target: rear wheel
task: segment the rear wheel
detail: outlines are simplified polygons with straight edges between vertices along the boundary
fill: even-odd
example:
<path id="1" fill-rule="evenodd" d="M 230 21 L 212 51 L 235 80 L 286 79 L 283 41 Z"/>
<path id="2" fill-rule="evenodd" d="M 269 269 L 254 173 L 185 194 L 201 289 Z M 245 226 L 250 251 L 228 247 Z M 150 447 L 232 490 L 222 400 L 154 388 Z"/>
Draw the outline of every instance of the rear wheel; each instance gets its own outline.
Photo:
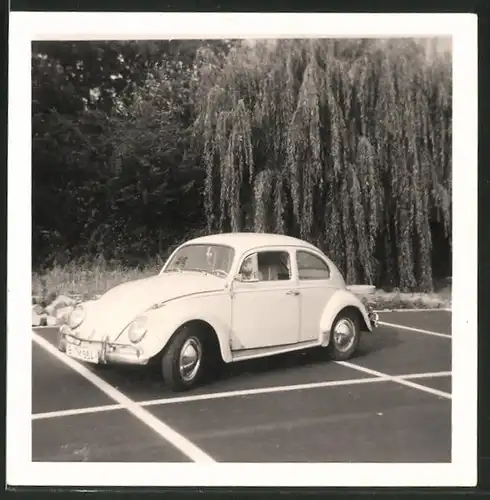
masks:
<path id="1" fill-rule="evenodd" d="M 161 368 L 165 384 L 173 391 L 184 391 L 196 386 L 202 379 L 205 369 L 205 358 L 208 356 L 203 334 L 196 328 L 185 326 L 174 336 L 162 357 Z"/>
<path id="2" fill-rule="evenodd" d="M 361 333 L 359 317 L 355 311 L 349 310 L 339 313 L 332 326 L 330 342 L 329 341 L 328 350 L 331 358 L 337 361 L 344 361 L 351 358 L 358 348 Z"/>

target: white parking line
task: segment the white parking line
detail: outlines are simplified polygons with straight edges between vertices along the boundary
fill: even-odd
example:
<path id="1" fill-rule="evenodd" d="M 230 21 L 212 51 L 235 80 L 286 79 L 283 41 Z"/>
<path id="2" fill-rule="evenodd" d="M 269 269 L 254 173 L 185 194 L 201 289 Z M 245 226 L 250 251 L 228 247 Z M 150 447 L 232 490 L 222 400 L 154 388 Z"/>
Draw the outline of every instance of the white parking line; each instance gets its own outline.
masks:
<path id="1" fill-rule="evenodd" d="M 340 386 L 393 381 L 391 376 L 377 376 L 367 378 L 320 382 L 321 383 L 300 384 L 233 391 L 196 395 L 148 400 L 135 403 L 143 407 L 150 406 L 190 402 L 202 400 L 207 400 L 220 399 L 277 392 L 289 392 L 297 390 L 302 390 Z M 37 420 L 92 413 L 124 409 L 124 406 L 119 404 L 55 411 L 33 414 L 32 419 Z M 433 372 L 398 375 L 395 377 L 406 380 L 421 378 L 431 378 L 452 376 L 450 371 L 444 371 L 442 372 Z"/>
<path id="2" fill-rule="evenodd" d="M 341 386 L 367 384 L 381 382 L 392 382 L 393 376 L 386 374 L 373 374 L 374 377 L 341 380 L 302 384 L 297 384 L 286 386 L 269 387 L 263 388 L 241 390 L 181 397 L 165 398 L 146 401 L 139 403 L 143 406 L 149 406 L 180 403 L 204 400 L 221 399 L 235 397 L 273 393 L 280 392 L 288 392 L 300 390 L 334 387 Z M 424 373 L 422 374 L 412 374 L 398 376 L 403 378 L 414 377 L 431 377 L 432 373 Z M 435 372 L 437 376 L 446 376 L 451 372 Z"/>
<path id="3" fill-rule="evenodd" d="M 412 379 L 423 378 L 430 378 L 447 377 L 452 376 L 452 372 L 450 371 L 442 371 L 440 372 L 433 372 L 421 373 L 402 375 L 396 375 L 397 378 L 408 379 L 408 380 Z"/>
<path id="4" fill-rule="evenodd" d="M 37 344 L 63 363 L 85 378 L 100 390 L 142 422 L 192 460 L 196 462 L 206 462 L 211 463 L 215 462 L 211 457 L 183 436 L 167 425 L 158 419 L 131 399 L 109 384 L 82 365 L 74 360 L 63 354 L 59 350 L 46 340 L 33 332 L 33 339 Z"/>
<path id="5" fill-rule="evenodd" d="M 351 385 L 357 385 L 391 381 L 389 376 L 377 376 L 370 378 L 362 378 L 321 382 L 316 383 L 296 384 L 285 386 L 268 387 L 262 388 L 240 390 L 217 393 L 203 394 L 199 395 L 157 399 L 145 401 L 140 403 L 143 406 L 149 406 L 171 404 L 206 400 L 223 399 L 227 398 L 266 394 L 282 392 L 288 392 L 304 390 Z"/>
<path id="6" fill-rule="evenodd" d="M 451 335 L 432 331 L 416 328 L 403 325 L 379 321 L 378 325 L 381 325 L 396 329 L 401 329 L 429 335 L 445 338 L 451 339 L 452 337 Z"/>
<path id="7" fill-rule="evenodd" d="M 405 378 L 402 378 L 398 376 L 391 376 L 385 373 L 374 370 L 349 362 L 342 361 L 338 361 L 337 364 L 350 368 L 375 376 L 383 377 L 388 379 L 393 382 L 425 392 L 439 396 L 448 399 L 452 398 L 451 394 L 419 384 L 410 381 Z"/>
<path id="8" fill-rule="evenodd" d="M 387 381 L 391 379 L 384 377 L 372 377 L 368 378 L 341 380 L 304 384 L 299 384 L 284 386 L 269 387 L 212 393 L 178 397 L 162 398 L 143 401 L 134 403 L 142 407 L 169 404 L 198 401 L 203 400 L 221 399 L 244 396 L 265 394 L 279 392 L 287 392 L 310 389 L 339 386 L 371 383 Z M 48 412 L 33 415 L 31 419 L 43 419 L 82 414 L 115 410 L 125 408 L 121 405 L 103 405 L 103 406 Z"/>
<path id="9" fill-rule="evenodd" d="M 92 407 L 76 408 L 75 409 L 59 410 L 48 412 L 44 412 L 32 414 L 32 420 L 37 420 L 69 416 L 88 414 L 118 410 L 125 409 L 125 407 L 121 404 L 112 404 L 110 405 L 104 405 Z"/>

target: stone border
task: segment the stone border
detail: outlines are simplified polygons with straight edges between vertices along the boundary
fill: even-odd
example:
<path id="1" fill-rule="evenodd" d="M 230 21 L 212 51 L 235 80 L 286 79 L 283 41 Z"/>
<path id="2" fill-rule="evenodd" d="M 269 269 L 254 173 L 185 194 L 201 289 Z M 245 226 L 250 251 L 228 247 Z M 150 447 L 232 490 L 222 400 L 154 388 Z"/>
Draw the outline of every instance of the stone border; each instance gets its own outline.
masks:
<path id="1" fill-rule="evenodd" d="M 49 305 L 45 307 L 38 303 L 32 305 L 32 327 L 47 326 L 57 326 L 66 322 L 70 313 L 82 300 L 80 296 L 76 298 L 65 295 L 60 295 L 53 301 Z M 33 301 L 36 299 L 33 296 Z"/>

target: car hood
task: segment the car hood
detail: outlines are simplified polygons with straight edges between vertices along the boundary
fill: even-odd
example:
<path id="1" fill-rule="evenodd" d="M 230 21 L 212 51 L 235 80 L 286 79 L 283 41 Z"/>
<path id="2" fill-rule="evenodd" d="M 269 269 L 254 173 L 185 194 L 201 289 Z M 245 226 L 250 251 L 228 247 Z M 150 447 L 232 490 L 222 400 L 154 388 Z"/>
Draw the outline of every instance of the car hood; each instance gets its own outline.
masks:
<path id="1" fill-rule="evenodd" d="M 112 288 L 98 299 L 86 303 L 87 314 L 86 319 L 79 329 L 83 337 L 104 337 L 108 336 L 110 340 L 115 340 L 129 323 L 137 316 L 155 305 L 162 305 L 167 301 L 199 293 L 212 292 L 222 290 L 225 284 L 224 279 L 211 275 L 195 272 L 175 273 L 164 274 L 125 283 Z"/>

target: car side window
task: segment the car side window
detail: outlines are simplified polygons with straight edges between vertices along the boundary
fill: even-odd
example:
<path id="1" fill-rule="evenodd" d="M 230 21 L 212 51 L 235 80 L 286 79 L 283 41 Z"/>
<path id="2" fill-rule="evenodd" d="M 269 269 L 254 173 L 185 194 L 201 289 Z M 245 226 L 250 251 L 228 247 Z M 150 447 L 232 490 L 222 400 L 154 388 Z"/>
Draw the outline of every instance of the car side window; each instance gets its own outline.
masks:
<path id="1" fill-rule="evenodd" d="M 330 278 L 330 270 L 327 264 L 319 257 L 311 253 L 303 251 L 298 251 L 296 255 L 299 280 L 324 280 Z"/>
<path id="2" fill-rule="evenodd" d="M 258 277 L 259 281 L 276 281 L 291 280 L 291 275 L 290 256 L 287 251 L 265 251 L 257 253 Z"/>

